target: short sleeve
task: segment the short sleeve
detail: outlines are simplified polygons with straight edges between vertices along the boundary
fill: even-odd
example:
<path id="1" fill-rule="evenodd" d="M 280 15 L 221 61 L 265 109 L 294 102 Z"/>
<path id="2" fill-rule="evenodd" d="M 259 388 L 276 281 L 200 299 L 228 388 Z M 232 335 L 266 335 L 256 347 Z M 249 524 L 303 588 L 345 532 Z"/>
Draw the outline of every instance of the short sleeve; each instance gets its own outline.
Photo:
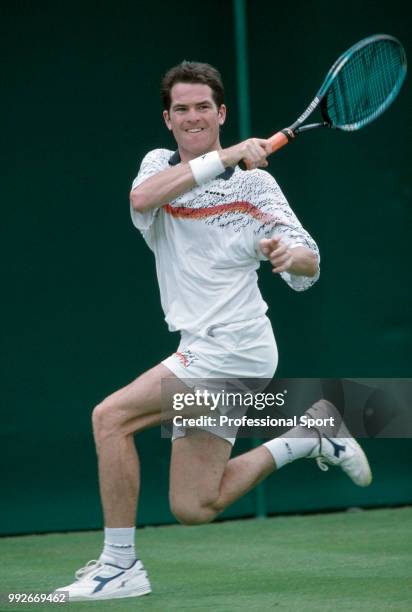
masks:
<path id="1" fill-rule="evenodd" d="M 138 174 L 132 184 L 132 190 L 149 178 L 168 167 L 168 161 L 172 153 L 172 152 L 165 149 L 158 149 L 151 151 L 143 158 Z M 160 208 L 155 208 L 148 211 L 140 212 L 134 210 L 132 206 L 130 206 L 131 217 L 133 223 L 136 228 L 143 232 L 149 229 L 157 215 Z"/>

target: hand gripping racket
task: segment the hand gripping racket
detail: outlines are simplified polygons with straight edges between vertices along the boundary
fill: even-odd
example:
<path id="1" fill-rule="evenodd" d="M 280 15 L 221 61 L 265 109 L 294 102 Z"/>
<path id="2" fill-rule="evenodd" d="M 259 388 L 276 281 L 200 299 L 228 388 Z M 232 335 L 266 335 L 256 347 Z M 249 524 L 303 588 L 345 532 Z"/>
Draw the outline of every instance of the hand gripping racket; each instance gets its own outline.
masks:
<path id="1" fill-rule="evenodd" d="M 381 115 L 389 106 L 399 93 L 407 71 L 406 55 L 403 47 L 397 39 L 389 35 L 381 34 L 365 38 L 350 48 L 338 58 L 329 71 L 323 83 L 315 97 L 304 112 L 292 125 L 279 131 L 269 138 L 272 145 L 272 153 L 284 146 L 302 132 L 318 128 L 333 128 L 349 132 L 360 129 Z M 318 106 L 320 106 L 323 122 L 302 125 Z M 245 159 L 238 165 L 243 169 L 251 169 L 250 163 Z"/>

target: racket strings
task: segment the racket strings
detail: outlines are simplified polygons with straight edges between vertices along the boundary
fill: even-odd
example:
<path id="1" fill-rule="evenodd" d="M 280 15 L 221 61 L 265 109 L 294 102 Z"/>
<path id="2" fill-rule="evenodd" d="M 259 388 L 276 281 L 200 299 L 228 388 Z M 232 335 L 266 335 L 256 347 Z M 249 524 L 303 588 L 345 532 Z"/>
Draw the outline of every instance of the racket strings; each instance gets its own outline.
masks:
<path id="1" fill-rule="evenodd" d="M 391 76 L 396 75 L 397 66 L 392 57 L 388 56 L 387 47 L 380 45 L 373 53 L 370 46 L 357 53 L 342 71 L 337 78 L 339 85 L 339 96 L 335 98 L 335 103 L 338 102 L 337 108 L 343 115 L 344 123 L 352 123 L 361 120 L 382 103 L 393 88 L 394 82 L 391 82 Z"/>
<path id="2" fill-rule="evenodd" d="M 337 120 L 341 123 L 349 124 L 361 121 L 377 109 L 391 92 L 395 84 L 399 61 L 397 57 L 388 53 L 387 45 L 378 45 L 374 50 L 370 46 L 357 53 L 341 72 L 337 79 L 337 90 L 334 97 L 334 102 L 337 112 Z"/>
<path id="3" fill-rule="evenodd" d="M 392 41 L 381 40 L 357 50 L 337 73 L 330 87 L 327 97 L 327 111 L 332 124 L 343 129 L 358 129 L 373 119 L 384 110 L 392 101 L 399 90 L 404 78 L 405 68 L 402 48 Z"/>

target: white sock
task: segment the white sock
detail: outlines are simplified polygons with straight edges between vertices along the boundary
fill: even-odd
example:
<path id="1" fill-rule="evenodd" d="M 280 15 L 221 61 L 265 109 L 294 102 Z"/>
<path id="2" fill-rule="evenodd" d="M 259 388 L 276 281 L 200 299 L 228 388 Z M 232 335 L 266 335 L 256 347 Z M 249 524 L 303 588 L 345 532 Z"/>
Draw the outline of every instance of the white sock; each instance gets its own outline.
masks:
<path id="1" fill-rule="evenodd" d="M 99 560 L 105 563 L 110 563 L 125 568 L 130 567 L 136 559 L 135 546 L 135 527 L 127 528 L 109 528 L 105 527 L 104 532 L 104 548 Z"/>
<path id="2" fill-rule="evenodd" d="M 298 425 L 284 434 L 263 444 L 271 454 L 276 464 L 277 469 L 299 458 L 307 457 L 312 451 L 319 441 L 319 437 L 308 437 L 308 430 Z"/>

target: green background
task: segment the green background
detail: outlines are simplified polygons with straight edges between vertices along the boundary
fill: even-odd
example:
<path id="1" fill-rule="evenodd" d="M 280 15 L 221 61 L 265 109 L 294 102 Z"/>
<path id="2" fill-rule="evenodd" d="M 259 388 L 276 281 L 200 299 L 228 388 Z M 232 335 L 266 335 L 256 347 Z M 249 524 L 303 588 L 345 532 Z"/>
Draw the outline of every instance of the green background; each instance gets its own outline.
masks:
<path id="1" fill-rule="evenodd" d="M 238 134 L 235 40 L 232 2 L 213 0 L 198 6 L 186 0 L 176 3 L 121 0 L 107 4 L 88 2 L 23 2 L 3 4 L 0 23 L 2 54 L 2 193 L 4 265 L 2 310 L 2 493 L 0 532 L 19 533 L 101 527 L 101 517 L 89 416 L 94 405 L 175 350 L 179 337 L 167 331 L 160 306 L 153 257 L 129 219 L 128 193 L 142 157 L 150 148 L 174 146 L 162 123 L 158 81 L 166 69 L 185 58 L 209 62 L 220 68 L 227 89 L 228 120 L 221 136 L 224 147 L 237 142 Z M 378 122 L 353 135 L 326 132 L 309 134 L 271 158 L 270 167 L 303 224 L 317 240 L 322 254 L 322 279 L 308 293 L 294 293 L 265 266 L 261 273 L 261 289 L 268 304 L 280 351 L 280 377 L 407 377 L 411 375 L 412 321 L 410 238 L 412 229 L 410 128 L 411 86 L 408 78 L 398 100 Z M 255 0 L 247 5 L 252 135 L 264 137 L 292 122 L 314 95 L 327 69 L 341 52 L 364 36 L 383 31 L 399 37 L 411 58 L 410 13 L 407 1 L 349 1 L 334 8 L 328 1 L 282 3 Z M 411 440 L 369 440 L 365 443 L 376 476 L 369 490 L 356 489 L 342 474 L 318 472 L 312 462 L 300 462 L 268 479 L 265 485 L 269 513 L 406 503 L 412 501 L 409 471 L 412 453 Z M 137 437 L 143 472 L 140 524 L 155 524 L 172 520 L 167 504 L 169 443 L 155 429 Z M 253 515 L 256 503 L 253 492 L 229 509 L 225 516 Z M 251 442 L 239 441 L 236 452 L 248 449 Z"/>

